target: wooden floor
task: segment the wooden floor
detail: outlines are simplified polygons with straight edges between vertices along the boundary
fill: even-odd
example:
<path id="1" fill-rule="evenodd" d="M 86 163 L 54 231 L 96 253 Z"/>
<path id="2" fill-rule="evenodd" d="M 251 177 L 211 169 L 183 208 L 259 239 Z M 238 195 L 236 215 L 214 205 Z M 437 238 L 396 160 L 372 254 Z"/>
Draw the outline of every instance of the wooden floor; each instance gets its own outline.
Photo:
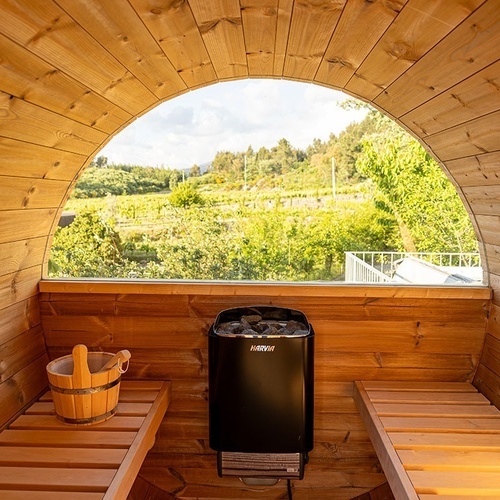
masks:
<path id="1" fill-rule="evenodd" d="M 357 383 L 358 405 L 395 496 L 399 499 L 440 500 L 452 498 L 456 500 L 487 498 L 500 498 L 500 411 L 469 383 L 437 383 L 383 382 L 371 381 Z"/>
<path id="2" fill-rule="evenodd" d="M 50 391 L 46 393 L 23 414 L 16 419 L 7 429 L 0 433 L 0 499 L 5 500 L 79 499 L 94 500 L 126 498 L 147 452 L 154 443 L 155 434 L 169 404 L 171 391 L 169 382 L 145 381 L 126 381 L 122 383 L 117 413 L 110 420 L 91 426 L 70 426 L 59 421 L 56 417 Z"/>

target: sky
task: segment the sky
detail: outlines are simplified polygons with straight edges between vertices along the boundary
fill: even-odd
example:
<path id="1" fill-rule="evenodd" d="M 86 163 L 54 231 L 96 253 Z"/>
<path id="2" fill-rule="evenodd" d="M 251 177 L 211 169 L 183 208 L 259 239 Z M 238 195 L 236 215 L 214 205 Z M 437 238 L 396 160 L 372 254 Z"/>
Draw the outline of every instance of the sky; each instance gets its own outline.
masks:
<path id="1" fill-rule="evenodd" d="M 244 152 L 251 145 L 255 152 L 262 147 L 270 148 L 276 145 L 281 138 L 287 139 L 293 147 L 304 149 L 316 138 L 326 141 L 331 133 L 338 135 L 350 123 L 363 120 L 367 110 L 345 110 L 337 105 L 348 98 L 346 94 L 317 85 L 279 80 L 245 80 L 220 83 L 184 94 L 160 105 L 136 120 L 112 139 L 96 156 L 106 156 L 109 164 L 130 164 L 178 169 L 185 169 L 210 162 L 218 151 Z"/>

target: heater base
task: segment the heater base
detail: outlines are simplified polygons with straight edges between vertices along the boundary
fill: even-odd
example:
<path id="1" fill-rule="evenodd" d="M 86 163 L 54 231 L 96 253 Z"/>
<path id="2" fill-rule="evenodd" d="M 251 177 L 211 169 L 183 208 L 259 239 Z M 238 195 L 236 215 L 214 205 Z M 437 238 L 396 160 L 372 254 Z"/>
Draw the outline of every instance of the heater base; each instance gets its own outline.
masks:
<path id="1" fill-rule="evenodd" d="M 304 474 L 304 468 L 307 461 L 307 453 L 255 453 L 229 452 L 219 451 L 217 454 L 218 473 L 220 477 L 226 476 L 230 476 L 242 478 L 265 478 L 288 479 L 302 479 Z"/>

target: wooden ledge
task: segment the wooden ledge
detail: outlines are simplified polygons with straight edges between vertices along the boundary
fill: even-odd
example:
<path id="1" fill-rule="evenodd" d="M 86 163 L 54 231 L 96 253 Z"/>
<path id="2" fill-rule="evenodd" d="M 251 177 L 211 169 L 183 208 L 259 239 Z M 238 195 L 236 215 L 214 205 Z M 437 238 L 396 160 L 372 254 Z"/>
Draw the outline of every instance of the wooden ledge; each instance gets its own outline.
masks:
<path id="1" fill-rule="evenodd" d="M 268 296 L 291 297 L 350 297 L 373 298 L 390 298 L 445 299 L 449 298 L 464 299 L 482 299 L 489 300 L 491 296 L 491 288 L 487 286 L 424 286 L 420 285 L 410 286 L 397 284 L 383 285 L 366 285 L 338 283 L 283 283 L 261 282 L 230 282 L 202 281 L 198 282 L 182 281 L 156 280 L 89 279 L 73 279 L 69 280 L 55 279 L 46 279 L 39 282 L 39 289 L 41 293 L 89 294 L 110 294 L 173 295 L 192 294 L 196 295 L 262 297 Z"/>
<path id="2" fill-rule="evenodd" d="M 354 398 L 378 457 L 395 497 L 399 500 L 421 500 L 445 498 L 477 499 L 485 497 L 500 498 L 500 411 L 495 407 L 469 383 L 395 382 L 368 381 L 356 382 Z"/>
<path id="3" fill-rule="evenodd" d="M 170 402 L 171 396 L 171 383 L 166 381 L 122 381 L 117 414 L 105 422 L 90 426 L 72 426 L 62 423 L 56 418 L 50 392 L 46 393 L 11 424 L 7 429 L 0 433 L 0 499 L 11 500 L 30 498 L 31 500 L 58 499 L 106 500 L 126 498 L 133 484 L 148 450 L 153 446 L 156 434 Z"/>

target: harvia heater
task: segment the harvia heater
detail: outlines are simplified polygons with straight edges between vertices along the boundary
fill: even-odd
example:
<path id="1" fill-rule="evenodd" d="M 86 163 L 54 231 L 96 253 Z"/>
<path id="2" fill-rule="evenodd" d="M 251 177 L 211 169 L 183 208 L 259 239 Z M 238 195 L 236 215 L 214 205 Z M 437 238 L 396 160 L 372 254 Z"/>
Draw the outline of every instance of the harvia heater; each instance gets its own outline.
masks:
<path id="1" fill-rule="evenodd" d="M 221 312 L 209 330 L 209 411 L 210 447 L 217 451 L 218 476 L 235 476 L 250 484 L 271 484 L 274 479 L 302 479 L 309 452 L 313 449 L 314 332 L 305 315 L 298 310 L 268 306 L 255 306 L 229 309 Z"/>

